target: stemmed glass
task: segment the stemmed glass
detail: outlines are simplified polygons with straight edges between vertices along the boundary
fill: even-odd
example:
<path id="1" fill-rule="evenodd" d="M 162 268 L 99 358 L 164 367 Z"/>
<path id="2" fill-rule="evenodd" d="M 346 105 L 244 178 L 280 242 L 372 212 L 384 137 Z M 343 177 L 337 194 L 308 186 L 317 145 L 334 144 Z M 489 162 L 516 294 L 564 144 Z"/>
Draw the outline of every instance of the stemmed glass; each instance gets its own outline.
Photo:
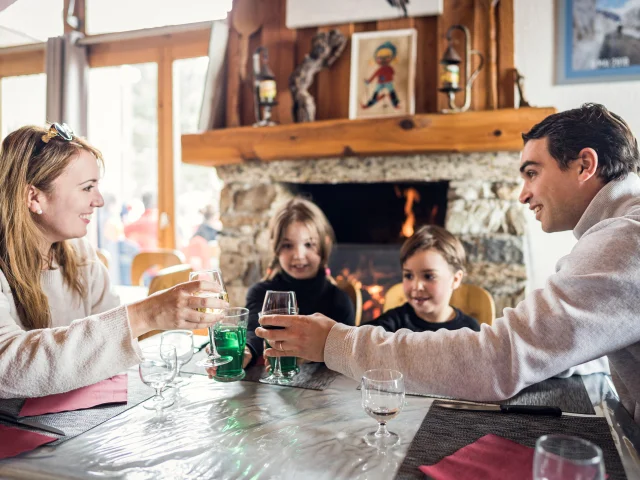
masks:
<path id="1" fill-rule="evenodd" d="M 190 273 L 189 280 L 204 280 L 220 285 L 221 292 L 201 291 L 195 292 L 194 295 L 200 297 L 214 297 L 228 302 L 228 295 L 222 277 L 221 271 L 217 269 L 203 270 Z M 216 349 L 214 339 L 214 328 L 209 326 L 208 330 L 210 346 L 210 352 L 207 358 L 196 363 L 196 365 L 203 367 L 215 367 L 226 364 L 232 361 L 232 356 L 221 356 Z M 225 309 L 199 308 L 197 310 L 202 312 L 222 314 Z"/>
<path id="2" fill-rule="evenodd" d="M 405 392 L 403 374 L 395 370 L 385 369 L 376 369 L 366 371 L 361 379 L 362 406 L 367 414 L 379 422 L 377 431 L 366 434 L 363 438 L 368 445 L 383 448 L 395 445 L 399 440 L 399 436 L 395 433 L 388 431 L 386 423 L 397 416 L 404 406 Z"/>
<path id="3" fill-rule="evenodd" d="M 604 480 L 605 475 L 602 450 L 596 445 L 586 440 L 576 437 L 564 435 L 545 435 L 537 439 L 535 450 L 533 469 L 533 480 Z"/>
<path id="4" fill-rule="evenodd" d="M 258 315 L 261 317 L 265 315 L 298 315 L 298 310 L 295 293 L 296 292 L 290 291 L 283 292 L 270 290 L 266 292 L 263 304 L 262 312 Z M 282 385 L 287 385 L 291 383 L 291 379 L 283 374 L 281 368 L 281 361 L 280 357 L 276 357 L 272 363 L 271 374 L 267 377 L 258 380 L 262 383 Z M 266 326 L 262 327 L 266 329 L 282 329 L 285 327 Z M 266 341 L 267 348 L 272 347 Z"/>
<path id="5" fill-rule="evenodd" d="M 177 362 L 177 372 L 172 384 L 177 385 L 182 384 L 187 380 L 180 376 L 181 367 L 192 359 L 193 355 L 193 333 L 189 330 L 169 330 L 171 331 L 166 331 L 161 334 L 161 346 L 166 345 L 172 345 L 176 348 Z"/>
<path id="6" fill-rule="evenodd" d="M 142 361 L 139 365 L 139 372 L 141 379 L 145 384 L 154 388 L 156 392 L 154 396 L 143 404 L 143 407 L 161 412 L 163 408 L 173 405 L 174 400 L 170 399 L 165 399 L 162 395 L 162 390 L 166 385 L 172 381 L 176 374 L 177 368 L 177 358 L 175 345 L 161 345 L 159 349 L 157 345 L 142 348 Z"/>

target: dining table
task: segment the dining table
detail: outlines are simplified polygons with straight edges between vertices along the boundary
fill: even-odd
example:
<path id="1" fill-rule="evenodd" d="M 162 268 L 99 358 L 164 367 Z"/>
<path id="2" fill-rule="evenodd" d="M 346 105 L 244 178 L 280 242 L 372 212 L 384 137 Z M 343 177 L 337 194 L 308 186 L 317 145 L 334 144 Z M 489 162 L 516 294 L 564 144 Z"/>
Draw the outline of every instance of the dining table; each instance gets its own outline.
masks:
<path id="1" fill-rule="evenodd" d="M 43 478 L 79 479 L 237 479 L 391 479 L 395 477 L 418 430 L 434 402 L 434 397 L 406 395 L 404 407 L 398 417 L 389 422 L 388 428 L 401 437 L 397 445 L 383 449 L 368 446 L 362 437 L 377 428 L 377 423 L 363 411 L 358 380 L 339 375 L 324 391 L 243 381 L 221 383 L 202 375 L 195 374 L 188 377 L 174 396 L 175 403 L 160 413 L 137 405 L 74 438 L 55 446 L 44 446 L 12 458 L 0 460 L 0 478 L 38 479 Z M 640 479 L 640 429 L 620 404 L 607 374 L 593 374 L 582 378 L 597 416 L 606 418 L 628 479 Z M 140 343 L 151 345 L 159 341 L 156 335 Z M 138 368 L 133 366 L 128 373 L 135 377 Z M 196 337 L 196 344 L 202 343 L 203 337 Z"/>

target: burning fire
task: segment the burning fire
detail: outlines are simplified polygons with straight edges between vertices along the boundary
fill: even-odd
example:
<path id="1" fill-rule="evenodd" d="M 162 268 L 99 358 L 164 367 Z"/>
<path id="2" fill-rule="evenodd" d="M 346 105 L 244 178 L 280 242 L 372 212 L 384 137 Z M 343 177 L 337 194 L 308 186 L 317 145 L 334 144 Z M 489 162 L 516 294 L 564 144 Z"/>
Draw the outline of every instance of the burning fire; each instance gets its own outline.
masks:
<path id="1" fill-rule="evenodd" d="M 415 215 L 413 212 L 413 206 L 415 202 L 420 202 L 420 195 L 416 189 L 412 188 L 408 188 L 401 193 L 406 199 L 404 210 L 406 218 L 401 228 L 401 235 L 407 238 L 411 237 L 414 233 L 415 219 Z"/>

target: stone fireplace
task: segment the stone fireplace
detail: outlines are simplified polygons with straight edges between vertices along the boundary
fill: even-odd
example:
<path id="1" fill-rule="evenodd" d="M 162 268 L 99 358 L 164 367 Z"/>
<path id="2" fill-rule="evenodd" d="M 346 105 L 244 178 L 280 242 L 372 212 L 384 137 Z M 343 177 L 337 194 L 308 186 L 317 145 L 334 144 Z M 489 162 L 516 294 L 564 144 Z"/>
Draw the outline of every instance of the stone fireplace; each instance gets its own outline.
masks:
<path id="1" fill-rule="evenodd" d="M 330 158 L 263 162 L 255 161 L 217 167 L 218 174 L 224 183 L 220 205 L 224 234 L 219 239 L 221 254 L 220 264 L 232 303 L 242 306 L 249 286 L 261 279 L 270 260 L 268 221 L 282 202 L 301 192 L 319 203 L 320 193 L 334 186 L 336 199 L 351 208 L 338 209 L 351 216 L 365 205 L 371 204 L 373 212 L 380 211 L 377 231 L 358 236 L 363 227 L 349 233 L 340 225 L 351 221 L 331 214 L 328 203 L 323 208 L 336 230 L 337 248 L 332 258 L 357 255 L 373 259 L 384 256 L 387 270 L 397 272 L 397 278 L 389 278 L 387 283 L 401 281 L 398 254 L 408 213 L 415 212 L 416 225 L 427 223 L 440 224 L 459 237 L 465 246 L 468 258 L 468 270 L 465 282 L 482 286 L 493 294 L 498 316 L 505 307 L 513 306 L 523 298 L 526 280 L 523 249 L 523 239 L 525 232 L 525 207 L 518 203 L 520 184 L 518 173 L 519 154 L 508 152 L 487 153 L 449 153 L 403 156 Z M 419 203 L 413 201 L 414 209 L 406 211 L 409 188 L 421 194 Z M 346 190 L 358 193 L 357 200 L 344 199 Z M 375 206 L 381 195 L 388 195 L 383 208 Z M 342 267 L 330 263 L 333 275 L 341 274 Z M 431 198 L 434 191 L 445 197 L 444 202 Z M 376 239 L 375 248 L 362 240 L 370 237 Z M 363 299 L 366 303 L 368 292 L 363 290 Z"/>

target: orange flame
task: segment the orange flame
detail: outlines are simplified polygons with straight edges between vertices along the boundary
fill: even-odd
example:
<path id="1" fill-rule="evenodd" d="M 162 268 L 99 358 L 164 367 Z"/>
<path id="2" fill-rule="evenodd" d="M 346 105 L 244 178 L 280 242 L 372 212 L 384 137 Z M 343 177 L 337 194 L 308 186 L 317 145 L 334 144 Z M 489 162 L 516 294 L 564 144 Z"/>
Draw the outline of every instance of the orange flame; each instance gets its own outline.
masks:
<path id="1" fill-rule="evenodd" d="M 414 231 L 415 219 L 415 215 L 413 212 L 413 204 L 420 201 L 420 196 L 417 190 L 413 188 L 408 188 L 403 192 L 403 196 L 405 196 L 406 200 L 404 208 L 404 212 L 406 216 L 405 222 L 403 224 L 401 230 L 401 235 L 407 238 L 413 235 Z"/>

